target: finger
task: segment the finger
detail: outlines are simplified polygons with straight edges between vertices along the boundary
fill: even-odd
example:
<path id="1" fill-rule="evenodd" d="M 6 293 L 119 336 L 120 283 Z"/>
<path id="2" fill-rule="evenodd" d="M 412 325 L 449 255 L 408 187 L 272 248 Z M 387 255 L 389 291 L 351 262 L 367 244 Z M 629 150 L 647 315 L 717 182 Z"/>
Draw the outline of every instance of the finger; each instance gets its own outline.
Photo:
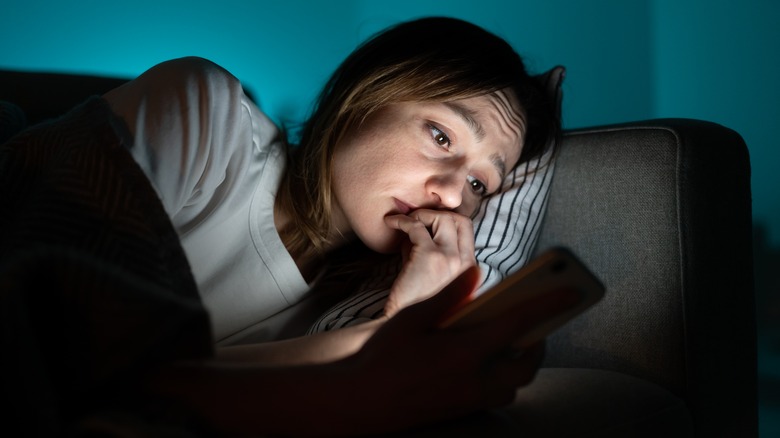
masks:
<path id="1" fill-rule="evenodd" d="M 385 219 L 386 224 L 391 228 L 402 231 L 408 235 L 410 240 L 413 244 L 428 247 L 434 244 L 433 239 L 425 224 L 423 222 L 411 217 L 404 215 L 394 215 L 390 216 L 386 216 Z"/>
<path id="2" fill-rule="evenodd" d="M 475 251 L 475 241 L 473 225 L 472 221 L 468 218 L 464 217 L 460 220 L 456 220 L 458 240 L 458 249 L 460 253 L 462 262 L 467 265 L 476 264 Z"/>
<path id="3" fill-rule="evenodd" d="M 459 239 L 457 225 L 455 219 L 450 215 L 441 215 L 434 219 L 431 229 L 433 241 L 437 244 L 441 251 L 449 258 L 460 261 L 461 257 L 459 246 Z"/>
<path id="4" fill-rule="evenodd" d="M 387 216 L 386 221 L 390 227 L 401 230 L 407 234 L 412 244 L 427 250 L 435 248 L 449 259 L 456 260 L 462 265 L 466 256 L 461 253 L 459 239 L 456 222 L 454 216 L 448 212 L 439 212 L 427 210 L 420 215 L 413 214 L 409 216 L 399 215 Z M 471 256 L 473 259 L 473 249 L 471 249 Z"/>
<path id="5" fill-rule="evenodd" d="M 468 265 L 473 264 L 474 256 L 474 234 L 472 221 L 467 217 L 460 214 L 449 211 L 441 211 L 423 209 L 412 212 L 411 216 L 417 218 L 427 226 L 432 228 L 433 241 L 444 248 L 448 248 L 448 254 L 452 255 L 457 254 L 464 265 Z"/>
<path id="6" fill-rule="evenodd" d="M 467 217 L 449 210 L 441 210 L 419 209 L 410 213 L 409 216 L 417 219 L 424 223 L 425 225 L 430 227 L 434 225 L 436 221 L 444 217 L 447 217 L 454 220 L 458 218 L 468 219 Z"/>
<path id="7" fill-rule="evenodd" d="M 434 241 L 441 246 L 451 246 L 456 249 L 457 227 L 454 218 L 450 215 L 439 215 L 433 219 L 431 226 L 431 230 Z"/>

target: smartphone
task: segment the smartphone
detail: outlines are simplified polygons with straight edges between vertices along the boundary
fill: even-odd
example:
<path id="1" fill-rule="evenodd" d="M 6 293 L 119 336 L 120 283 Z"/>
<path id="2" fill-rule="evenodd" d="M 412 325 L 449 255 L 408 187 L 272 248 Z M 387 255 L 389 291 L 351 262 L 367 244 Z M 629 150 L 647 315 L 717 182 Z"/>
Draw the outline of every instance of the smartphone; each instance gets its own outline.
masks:
<path id="1" fill-rule="evenodd" d="M 515 346 L 527 346 L 541 340 L 558 328 L 596 303 L 604 296 L 605 288 L 602 282 L 568 249 L 561 247 L 555 247 L 546 251 L 525 266 L 482 294 L 458 308 L 440 323 L 440 328 L 449 328 L 469 325 L 489 320 L 528 299 L 563 288 L 575 289 L 581 295 L 578 304 L 570 308 L 533 328 L 514 343 Z"/>

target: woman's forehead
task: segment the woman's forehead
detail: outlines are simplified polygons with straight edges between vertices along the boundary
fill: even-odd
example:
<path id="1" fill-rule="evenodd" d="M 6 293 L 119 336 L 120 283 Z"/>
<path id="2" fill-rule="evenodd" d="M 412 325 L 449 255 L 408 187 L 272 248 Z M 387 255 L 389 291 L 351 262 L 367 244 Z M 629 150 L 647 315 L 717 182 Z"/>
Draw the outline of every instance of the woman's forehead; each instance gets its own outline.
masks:
<path id="1" fill-rule="evenodd" d="M 475 111 L 480 113 L 480 116 L 490 118 L 499 125 L 512 133 L 521 139 L 525 131 L 525 116 L 522 107 L 514 93 L 507 89 L 502 89 L 488 94 L 463 100 L 463 103 L 471 107 Z"/>
<path id="2" fill-rule="evenodd" d="M 463 107 L 462 111 L 467 111 L 480 126 L 494 140 L 507 144 L 513 144 L 517 154 L 509 152 L 513 157 L 507 156 L 508 161 L 518 160 L 525 133 L 525 115 L 514 93 L 505 89 L 484 95 L 460 100 L 452 103 Z"/>

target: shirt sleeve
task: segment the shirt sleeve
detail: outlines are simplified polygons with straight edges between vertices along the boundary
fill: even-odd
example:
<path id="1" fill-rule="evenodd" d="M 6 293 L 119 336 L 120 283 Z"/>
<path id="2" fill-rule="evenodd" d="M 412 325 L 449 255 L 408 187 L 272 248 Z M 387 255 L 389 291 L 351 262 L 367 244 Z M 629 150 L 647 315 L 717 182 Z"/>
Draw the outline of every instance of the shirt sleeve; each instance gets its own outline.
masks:
<path id="1" fill-rule="evenodd" d="M 238 80 L 224 69 L 206 59 L 189 57 L 164 62 L 153 67 L 135 79 L 104 95 L 112 110 L 125 122 L 133 140 L 131 154 L 146 174 L 162 201 L 164 207 L 176 227 L 180 228 L 184 219 L 178 216 L 186 207 L 198 204 L 205 197 L 209 197 L 224 179 L 231 154 L 229 148 L 242 143 L 242 137 L 252 133 L 252 123 L 249 111 L 250 104 Z"/>

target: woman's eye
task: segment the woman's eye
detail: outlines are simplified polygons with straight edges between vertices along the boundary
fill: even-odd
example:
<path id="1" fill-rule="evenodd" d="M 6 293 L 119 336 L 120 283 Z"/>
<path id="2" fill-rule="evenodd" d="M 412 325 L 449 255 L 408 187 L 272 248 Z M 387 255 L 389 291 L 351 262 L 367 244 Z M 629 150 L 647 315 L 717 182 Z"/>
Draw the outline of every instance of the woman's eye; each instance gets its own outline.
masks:
<path id="1" fill-rule="evenodd" d="M 428 125 L 430 130 L 433 138 L 437 145 L 448 150 L 451 145 L 451 141 L 447 135 L 444 132 L 432 125 Z"/>
<path id="2" fill-rule="evenodd" d="M 467 179 L 467 183 L 472 192 L 480 196 L 487 196 L 487 187 L 483 182 L 476 178 L 469 176 Z"/>

